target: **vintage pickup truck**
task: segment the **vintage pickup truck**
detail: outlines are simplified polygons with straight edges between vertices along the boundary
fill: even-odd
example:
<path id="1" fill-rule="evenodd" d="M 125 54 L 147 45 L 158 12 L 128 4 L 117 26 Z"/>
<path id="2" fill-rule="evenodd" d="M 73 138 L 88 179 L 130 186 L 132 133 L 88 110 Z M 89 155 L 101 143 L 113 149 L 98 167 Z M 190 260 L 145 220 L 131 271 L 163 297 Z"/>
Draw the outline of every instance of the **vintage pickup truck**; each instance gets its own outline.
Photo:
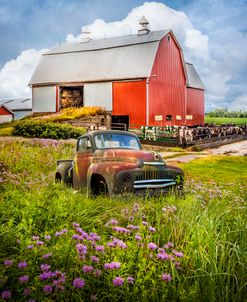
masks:
<path id="1" fill-rule="evenodd" d="M 129 132 L 112 130 L 104 130 L 102 131 L 92 131 L 78 138 L 75 158 L 72 160 L 61 160 L 57 161 L 57 167 L 55 177 L 56 181 L 59 181 L 78 190 L 86 187 L 88 195 L 108 194 L 109 195 L 133 193 L 136 194 L 161 194 L 166 192 L 170 189 L 182 190 L 183 185 L 183 178 L 184 174 L 182 170 L 176 167 L 166 165 L 162 157 L 157 152 L 143 151 L 138 137 L 134 134 Z"/>

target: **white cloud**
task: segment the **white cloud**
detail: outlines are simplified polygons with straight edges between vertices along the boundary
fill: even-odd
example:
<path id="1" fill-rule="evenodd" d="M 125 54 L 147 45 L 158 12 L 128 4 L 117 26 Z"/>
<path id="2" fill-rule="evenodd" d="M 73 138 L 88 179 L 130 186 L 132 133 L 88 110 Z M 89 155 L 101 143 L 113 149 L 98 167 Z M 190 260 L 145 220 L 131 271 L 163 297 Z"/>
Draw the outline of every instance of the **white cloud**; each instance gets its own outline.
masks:
<path id="1" fill-rule="evenodd" d="M 231 103 L 229 107 L 230 107 L 231 110 L 234 110 L 239 111 L 237 110 L 247 111 L 247 94 L 243 95 L 242 95 L 238 97 Z"/>
<path id="2" fill-rule="evenodd" d="M 124 20 L 107 23 L 100 19 L 96 19 L 93 23 L 82 27 L 82 34 L 75 36 L 72 34 L 68 34 L 66 38 L 67 42 L 80 42 L 83 38 L 83 32 L 89 28 L 91 32 L 91 37 L 94 39 L 123 35 L 136 34 L 138 31 L 140 18 L 145 15 L 150 24 L 150 29 L 153 30 L 172 29 L 181 44 L 187 47 L 190 52 L 192 52 L 195 57 L 205 59 L 208 55 L 208 37 L 193 27 L 193 25 L 187 15 L 183 12 L 174 10 L 162 3 L 152 2 L 145 2 L 144 4 L 131 10 Z"/>
<path id="3" fill-rule="evenodd" d="M 38 51 L 34 49 L 29 49 L 22 52 L 18 57 L 7 62 L 0 71 L 0 98 L 30 97 L 31 91 L 28 85 L 31 76 L 41 56 L 47 49 L 45 49 Z"/>

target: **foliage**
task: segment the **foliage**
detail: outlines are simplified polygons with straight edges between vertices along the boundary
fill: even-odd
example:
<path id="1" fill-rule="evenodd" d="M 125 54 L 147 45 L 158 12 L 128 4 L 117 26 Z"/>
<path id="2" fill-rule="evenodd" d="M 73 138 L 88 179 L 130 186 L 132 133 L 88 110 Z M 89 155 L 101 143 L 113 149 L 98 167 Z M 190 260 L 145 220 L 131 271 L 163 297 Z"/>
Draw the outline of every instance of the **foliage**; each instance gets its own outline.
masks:
<path id="1" fill-rule="evenodd" d="M 7 127 L 3 128 L 0 128 L 0 136 L 11 136 L 13 131 L 13 127 Z"/>
<path id="2" fill-rule="evenodd" d="M 220 125 L 225 124 L 233 124 L 238 125 L 247 124 L 247 118 L 236 118 L 218 117 L 211 117 L 206 115 L 205 118 L 205 123 L 212 124 Z"/>
<path id="3" fill-rule="evenodd" d="M 56 159 L 71 158 L 74 151 L 74 142 L 66 142 L 42 139 L 17 139 L 3 138 L 0 147 L 1 190 L 0 215 L 0 293 L 6 297 L 12 292 L 12 301 L 91 301 L 110 301 L 244 301 L 246 297 L 247 250 L 246 203 L 246 158 L 225 156 L 200 159 L 184 165 L 187 178 L 185 196 L 178 197 L 173 195 L 154 198 L 125 197 L 88 199 L 81 193 L 74 193 L 72 189 L 63 187 L 53 183 Z M 96 246 L 104 246 L 103 254 Z"/>
<path id="4" fill-rule="evenodd" d="M 72 120 L 76 119 L 85 118 L 92 116 L 94 116 L 98 114 L 102 114 L 103 113 L 103 109 L 100 107 L 95 106 L 93 107 L 81 107 L 79 108 L 71 107 L 64 109 L 62 109 L 59 115 L 51 116 L 48 118 L 45 119 L 52 122 L 60 122 L 68 120 Z"/>
<path id="5" fill-rule="evenodd" d="M 219 117 L 236 118 L 247 118 L 247 111 L 230 111 L 226 108 L 224 108 L 219 109 L 215 109 L 215 110 L 208 113 L 207 115 L 210 117 Z"/>
<path id="6" fill-rule="evenodd" d="M 18 136 L 28 137 L 43 138 L 60 139 L 77 138 L 85 132 L 86 131 L 82 128 L 74 127 L 70 125 L 66 124 L 61 124 L 53 123 L 42 120 L 25 120 L 15 124 L 14 128 L 13 135 Z"/>

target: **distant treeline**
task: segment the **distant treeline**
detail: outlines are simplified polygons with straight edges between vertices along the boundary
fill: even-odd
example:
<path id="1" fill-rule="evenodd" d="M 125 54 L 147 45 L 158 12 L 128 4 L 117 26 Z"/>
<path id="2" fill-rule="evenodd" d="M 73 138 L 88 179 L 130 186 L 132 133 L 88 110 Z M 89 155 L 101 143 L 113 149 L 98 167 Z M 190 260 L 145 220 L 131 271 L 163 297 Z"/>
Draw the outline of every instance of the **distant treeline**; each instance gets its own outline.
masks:
<path id="1" fill-rule="evenodd" d="M 230 111 L 226 108 L 222 109 L 216 109 L 213 111 L 206 113 L 207 116 L 212 117 L 221 117 L 238 118 L 247 118 L 247 111 Z"/>

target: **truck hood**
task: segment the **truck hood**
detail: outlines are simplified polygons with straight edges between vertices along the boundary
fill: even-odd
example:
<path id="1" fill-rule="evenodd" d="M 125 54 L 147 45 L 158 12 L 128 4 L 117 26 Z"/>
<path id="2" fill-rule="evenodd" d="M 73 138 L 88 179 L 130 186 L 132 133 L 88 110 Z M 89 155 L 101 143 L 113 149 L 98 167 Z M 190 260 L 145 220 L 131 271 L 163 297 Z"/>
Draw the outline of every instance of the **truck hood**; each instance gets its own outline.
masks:
<path id="1" fill-rule="evenodd" d="M 118 161 L 135 163 L 139 165 L 142 165 L 148 162 L 148 163 L 152 163 L 157 164 L 161 161 L 164 165 L 164 162 L 162 158 L 158 153 L 140 150 L 118 149 L 109 149 L 105 150 L 96 150 L 93 155 L 92 162 L 113 161 Z"/>

